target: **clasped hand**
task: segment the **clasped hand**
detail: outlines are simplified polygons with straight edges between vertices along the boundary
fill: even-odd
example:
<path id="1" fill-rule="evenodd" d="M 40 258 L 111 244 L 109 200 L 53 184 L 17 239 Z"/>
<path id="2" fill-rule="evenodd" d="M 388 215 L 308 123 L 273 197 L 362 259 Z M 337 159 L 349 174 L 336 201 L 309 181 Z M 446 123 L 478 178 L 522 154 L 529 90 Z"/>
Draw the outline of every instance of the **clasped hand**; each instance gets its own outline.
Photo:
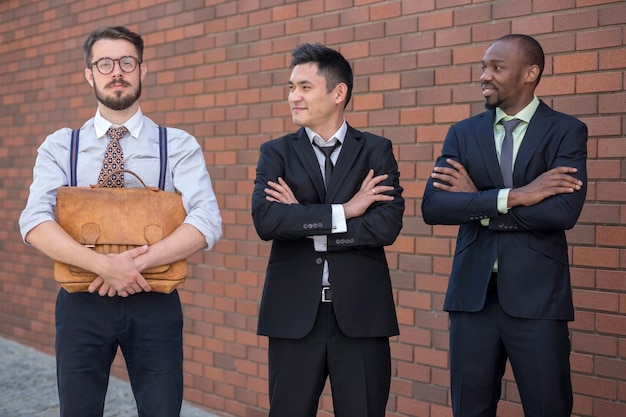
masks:
<path id="1" fill-rule="evenodd" d="M 148 246 L 144 245 L 118 254 L 102 254 L 107 257 L 105 264 L 105 272 L 101 272 L 90 285 L 88 289 L 90 293 L 98 292 L 99 296 L 107 296 L 112 297 L 116 295 L 124 297 L 141 292 L 147 292 L 151 291 L 151 287 L 138 270 L 135 264 L 135 258 L 148 252 Z"/>

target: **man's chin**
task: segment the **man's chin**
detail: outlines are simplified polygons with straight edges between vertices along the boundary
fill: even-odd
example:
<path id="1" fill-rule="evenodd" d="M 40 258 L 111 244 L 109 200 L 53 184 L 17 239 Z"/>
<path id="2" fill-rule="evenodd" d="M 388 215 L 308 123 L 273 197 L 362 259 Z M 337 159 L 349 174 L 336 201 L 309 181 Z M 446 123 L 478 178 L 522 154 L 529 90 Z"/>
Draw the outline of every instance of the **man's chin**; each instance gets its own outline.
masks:
<path id="1" fill-rule="evenodd" d="M 491 110 L 496 108 L 497 106 L 498 108 L 498 104 L 495 102 L 490 101 L 488 98 L 485 98 L 484 105 L 486 109 Z"/>
<path id="2" fill-rule="evenodd" d="M 112 96 L 107 97 L 97 96 L 98 101 L 107 107 L 113 110 L 117 111 L 121 111 L 125 110 L 129 108 L 138 100 L 139 96 L 133 96 L 127 95 L 125 96 L 116 94 L 115 96 L 111 97 Z"/>
<path id="3" fill-rule="evenodd" d="M 302 126 L 300 127 L 306 126 L 305 122 L 300 118 L 292 116 L 292 123 L 297 126 Z"/>
<path id="4" fill-rule="evenodd" d="M 131 107 L 134 102 L 119 102 L 106 101 L 108 102 L 103 102 L 104 105 L 112 110 L 117 111 L 122 111 L 127 109 Z"/>
<path id="5" fill-rule="evenodd" d="M 94 86 L 94 92 L 97 100 L 102 104 L 108 108 L 115 111 L 121 111 L 125 110 L 129 108 L 136 102 L 137 102 L 141 95 L 141 85 L 136 91 L 132 92 L 114 91 L 112 95 L 107 95 L 103 94 Z"/>

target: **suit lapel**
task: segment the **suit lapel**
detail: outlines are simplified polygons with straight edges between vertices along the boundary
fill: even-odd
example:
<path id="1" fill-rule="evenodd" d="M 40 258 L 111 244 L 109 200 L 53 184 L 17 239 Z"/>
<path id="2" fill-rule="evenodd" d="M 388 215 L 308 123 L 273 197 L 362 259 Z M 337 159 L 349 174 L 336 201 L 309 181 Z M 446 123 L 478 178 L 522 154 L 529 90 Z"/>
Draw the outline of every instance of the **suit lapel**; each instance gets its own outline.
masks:
<path id="1" fill-rule="evenodd" d="M 526 169 L 537 148 L 544 138 L 552 122 L 551 114 L 554 112 L 542 101 L 531 119 L 523 139 L 514 163 L 513 180 L 514 185 L 524 183 L 524 177 Z"/>
<path id="2" fill-rule="evenodd" d="M 307 174 L 310 178 L 321 201 L 325 201 L 326 192 L 325 187 L 317 158 L 304 128 L 300 128 L 294 135 L 293 147 L 296 154 L 301 161 Z"/>
<path id="3" fill-rule="evenodd" d="M 495 116 L 495 111 L 490 111 L 482 113 L 481 117 L 475 125 L 475 137 L 477 141 L 478 148 L 483 160 L 485 168 L 492 183 L 498 187 L 503 188 L 504 184 L 500 170 L 500 167 L 496 151 L 493 125 Z"/>
<path id="4" fill-rule="evenodd" d="M 327 192 L 327 196 L 326 201 L 329 202 L 334 200 L 341 189 L 341 186 L 345 179 L 352 172 L 350 172 L 363 146 L 362 133 L 348 125 L 348 129 L 342 145 L 341 150 L 333 171 Z"/>

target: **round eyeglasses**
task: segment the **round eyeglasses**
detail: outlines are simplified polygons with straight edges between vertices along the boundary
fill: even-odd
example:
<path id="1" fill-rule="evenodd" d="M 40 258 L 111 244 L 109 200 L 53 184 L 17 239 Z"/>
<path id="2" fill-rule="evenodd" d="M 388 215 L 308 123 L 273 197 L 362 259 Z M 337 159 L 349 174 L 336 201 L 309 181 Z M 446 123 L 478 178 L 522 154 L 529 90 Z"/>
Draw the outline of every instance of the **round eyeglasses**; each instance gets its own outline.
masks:
<path id="1" fill-rule="evenodd" d="M 91 68 L 95 65 L 99 72 L 103 75 L 107 75 L 113 72 L 115 66 L 115 62 L 118 62 L 120 68 L 123 72 L 128 73 L 133 72 L 136 68 L 138 63 L 142 63 L 140 59 L 130 56 L 124 56 L 118 59 L 113 59 L 106 57 L 100 59 L 92 63 Z"/>

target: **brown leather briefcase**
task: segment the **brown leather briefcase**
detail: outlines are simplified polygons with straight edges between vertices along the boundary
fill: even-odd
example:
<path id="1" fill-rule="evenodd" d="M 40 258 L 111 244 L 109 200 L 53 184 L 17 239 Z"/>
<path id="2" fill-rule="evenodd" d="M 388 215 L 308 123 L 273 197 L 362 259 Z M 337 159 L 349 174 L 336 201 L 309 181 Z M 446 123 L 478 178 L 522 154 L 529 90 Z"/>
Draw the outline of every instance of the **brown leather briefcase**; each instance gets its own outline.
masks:
<path id="1" fill-rule="evenodd" d="M 88 187 L 66 186 L 57 188 L 57 204 L 55 210 L 58 224 L 76 241 L 101 253 L 119 253 L 143 245 L 152 245 L 172 233 L 184 220 L 186 213 L 182 204 L 182 198 L 178 193 L 163 191 L 156 187 L 148 187 L 134 172 L 124 169 L 116 172 L 126 172 L 137 177 L 145 188 L 104 188 L 98 185 L 93 185 Z M 170 293 L 185 280 L 187 272 L 187 260 L 182 260 L 141 272 L 155 292 Z M 69 292 L 84 292 L 96 277 L 95 273 L 67 264 L 55 261 L 54 266 L 54 278 Z"/>

